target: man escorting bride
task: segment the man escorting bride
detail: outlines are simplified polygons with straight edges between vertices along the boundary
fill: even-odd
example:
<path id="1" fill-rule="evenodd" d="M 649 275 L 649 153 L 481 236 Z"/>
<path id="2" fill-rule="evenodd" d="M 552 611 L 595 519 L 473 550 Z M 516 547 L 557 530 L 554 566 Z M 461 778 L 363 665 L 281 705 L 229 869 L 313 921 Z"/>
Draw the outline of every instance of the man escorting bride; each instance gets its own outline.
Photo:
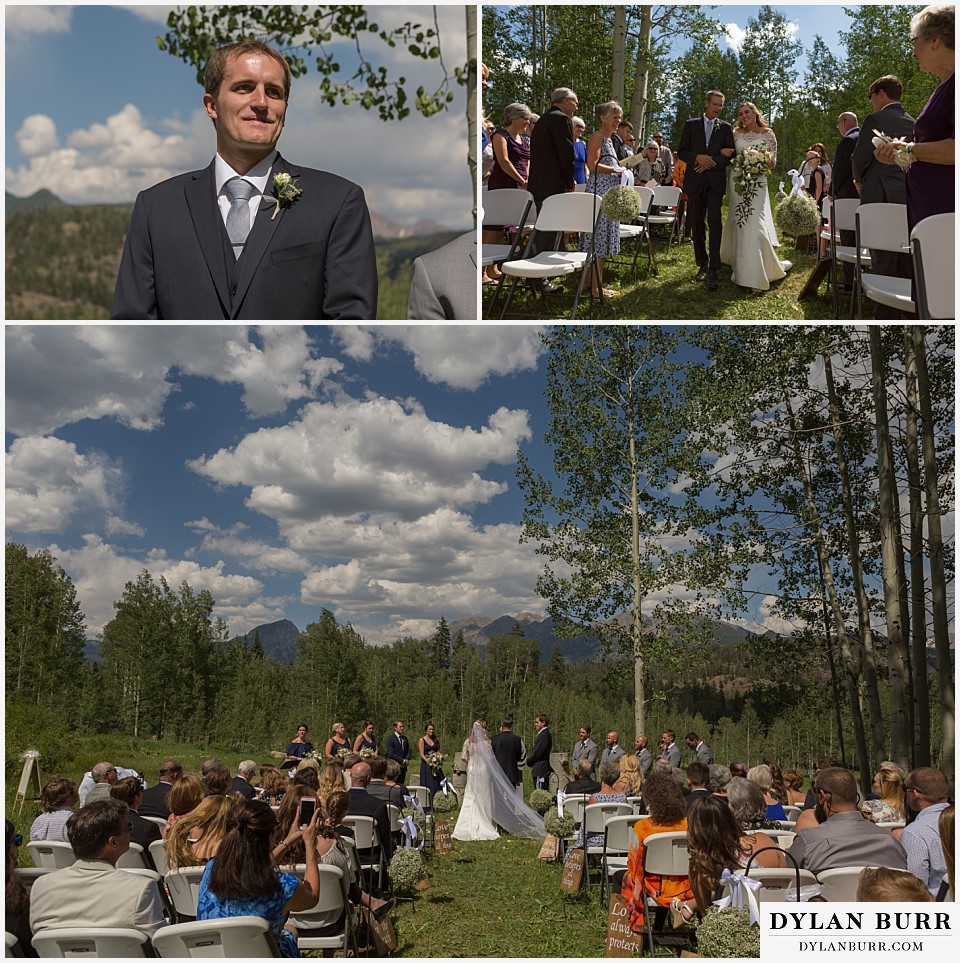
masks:
<path id="1" fill-rule="evenodd" d="M 545 835 L 542 818 L 525 804 L 495 758 L 484 724 L 478 721 L 473 724 L 471 734 L 464 747 L 464 753 L 467 757 L 467 782 L 461 809 L 452 837 L 463 841 L 494 840 L 499 838 L 498 826 L 511 835 L 530 838 L 543 839 Z"/>

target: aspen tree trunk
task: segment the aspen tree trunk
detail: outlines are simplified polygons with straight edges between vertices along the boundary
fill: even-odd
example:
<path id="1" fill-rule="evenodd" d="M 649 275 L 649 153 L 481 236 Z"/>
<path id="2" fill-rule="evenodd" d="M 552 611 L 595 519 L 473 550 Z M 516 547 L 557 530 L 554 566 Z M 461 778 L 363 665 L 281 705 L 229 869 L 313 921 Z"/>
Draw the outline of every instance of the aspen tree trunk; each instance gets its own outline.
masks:
<path id="1" fill-rule="evenodd" d="M 845 629 L 843 614 L 836 589 L 823 535 L 819 513 L 815 500 L 812 485 L 800 450 L 795 417 L 788 393 L 784 389 L 784 399 L 788 416 L 794 460 L 802 480 L 808 508 L 809 521 L 833 615 L 842 659 L 856 743 L 861 786 L 865 792 L 869 790 L 872 776 L 861 709 L 858 681 L 860 667 L 859 648 L 852 646 Z"/>
<path id="2" fill-rule="evenodd" d="M 631 430 L 629 442 L 631 513 L 631 549 L 633 568 L 633 622 L 631 629 L 634 661 L 635 705 L 635 734 L 642 734 L 646 732 L 645 723 L 645 666 L 642 642 L 642 618 L 641 611 L 643 596 L 640 571 L 639 486 L 637 457 L 635 435 Z"/>
<path id="3" fill-rule="evenodd" d="M 947 596 L 937 474 L 935 435 L 924 341 L 924 325 L 911 326 L 917 369 L 918 392 L 922 423 L 923 456 L 930 571 L 933 609 L 933 628 L 941 706 L 942 732 L 942 758 L 940 766 L 952 786 L 955 778 L 954 756 L 955 750 L 955 706 L 948 622 Z"/>
<path id="4" fill-rule="evenodd" d="M 923 534 L 924 513 L 922 499 L 923 494 L 919 457 L 919 401 L 917 395 L 916 358 L 910 326 L 904 326 L 905 371 L 907 392 L 906 457 L 909 490 L 910 538 L 911 639 L 912 649 L 914 707 L 914 723 L 913 758 L 914 766 L 930 766 L 930 713 L 928 676 L 926 660 L 926 609 Z"/>
<path id="5" fill-rule="evenodd" d="M 466 8 L 466 27 L 468 74 L 466 113 L 468 130 L 468 165 L 473 191 L 473 205 L 472 212 L 474 228 L 477 224 L 477 140 L 477 96 L 478 88 L 477 77 L 479 67 L 477 57 L 477 18 L 476 5 L 468 4 Z"/>
<path id="6" fill-rule="evenodd" d="M 652 5 L 642 5 L 641 10 L 641 19 L 635 75 L 630 117 L 635 129 L 636 142 L 639 146 L 646 140 L 646 131 L 644 125 L 647 106 L 647 97 L 650 63 L 652 24 Z"/>
<path id="7" fill-rule="evenodd" d="M 896 481 L 890 456 L 889 431 L 883 361 L 879 327 L 871 326 L 869 332 L 877 444 L 879 510 L 884 602 L 888 641 L 888 663 L 890 667 L 890 724 L 893 761 L 908 768 L 907 747 L 912 744 L 912 735 L 907 729 L 907 715 L 903 702 L 904 694 L 895 667 L 896 653 L 903 650 L 902 619 L 896 532 L 897 498 Z"/>
<path id="8" fill-rule="evenodd" d="M 840 477 L 853 586 L 857 604 L 859 635 L 862 648 L 863 674 L 869 710 L 871 741 L 871 770 L 879 766 L 884 757 L 884 730 L 868 599 L 864 584 L 860 552 L 860 535 L 854 511 L 846 452 L 841 429 L 841 419 L 830 355 L 825 352 L 823 356 L 832 426 L 837 456 L 837 465 Z"/>
<path id="9" fill-rule="evenodd" d="M 613 58 L 611 99 L 623 105 L 625 78 L 625 45 L 627 29 L 626 22 L 626 5 L 619 5 L 614 8 L 615 14 L 613 37 Z"/>

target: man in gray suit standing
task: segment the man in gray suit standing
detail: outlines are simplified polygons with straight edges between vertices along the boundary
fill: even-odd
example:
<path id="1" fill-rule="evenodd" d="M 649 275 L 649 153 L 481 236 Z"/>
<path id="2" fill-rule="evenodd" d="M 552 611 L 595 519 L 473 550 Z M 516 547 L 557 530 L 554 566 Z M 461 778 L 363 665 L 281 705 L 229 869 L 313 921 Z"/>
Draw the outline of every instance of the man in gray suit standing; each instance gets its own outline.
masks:
<path id="1" fill-rule="evenodd" d="M 476 232 L 471 230 L 438 249 L 418 257 L 414 262 L 414 273 L 408 301 L 407 316 L 408 320 L 474 320 L 479 317 L 477 304 L 478 272 Z"/>
<path id="2" fill-rule="evenodd" d="M 288 163 L 275 149 L 285 122 L 292 74 L 286 60 L 268 44 L 248 39 L 216 50 L 206 65 L 203 104 L 216 130 L 216 157 L 206 169 L 176 176 L 140 193 L 136 201 L 119 271 L 112 311 L 114 319 L 211 320 L 372 320 L 376 318 L 377 276 L 371 223 L 361 188 L 336 175 Z"/>
<path id="3" fill-rule="evenodd" d="M 575 769 L 578 762 L 583 759 L 589 761 L 592 769 L 596 768 L 598 748 L 595 742 L 590 738 L 592 726 L 584 725 L 579 728 L 579 739 L 574 744 L 571 751 L 570 762 L 571 770 Z"/>
<path id="4" fill-rule="evenodd" d="M 692 762 L 700 763 L 706 766 L 710 765 L 714 762 L 712 751 L 705 744 L 695 732 L 689 732 L 685 738 L 685 742 L 688 748 L 692 750 L 694 754 Z"/>
<path id="5" fill-rule="evenodd" d="M 616 765 L 621 757 L 625 755 L 625 751 L 619 744 L 619 736 L 616 731 L 612 731 L 607 734 L 606 741 L 606 747 L 601 754 L 600 761 L 601 764 L 608 762 Z"/>
<path id="6" fill-rule="evenodd" d="M 653 757 L 648 748 L 648 738 L 644 735 L 638 735 L 635 740 L 635 752 L 640 764 L 641 771 L 644 777 L 648 775 L 653 765 Z"/>
<path id="7" fill-rule="evenodd" d="M 681 754 L 679 747 L 675 744 L 675 731 L 671 730 L 665 730 L 662 735 L 659 758 L 664 759 L 674 768 L 680 768 Z"/>
<path id="8" fill-rule="evenodd" d="M 903 87 L 899 77 L 887 74 L 873 82 L 869 89 L 869 97 L 874 111 L 864 119 L 851 160 L 853 179 L 859 190 L 861 204 L 884 203 L 906 204 L 906 189 L 905 172 L 894 164 L 883 164 L 875 159 L 873 143 L 874 130 L 892 137 L 912 141 L 915 119 L 905 111 L 900 101 Z M 909 278 L 912 273 L 911 254 L 872 250 L 872 273 Z M 893 319 L 901 317 L 900 313 L 881 304 L 876 304 L 876 317 Z"/>

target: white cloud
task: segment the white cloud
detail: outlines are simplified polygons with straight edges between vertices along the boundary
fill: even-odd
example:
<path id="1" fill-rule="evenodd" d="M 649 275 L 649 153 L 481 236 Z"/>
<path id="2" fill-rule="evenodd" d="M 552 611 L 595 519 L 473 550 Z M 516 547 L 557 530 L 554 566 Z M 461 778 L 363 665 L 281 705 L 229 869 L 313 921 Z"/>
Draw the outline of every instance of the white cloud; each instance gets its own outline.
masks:
<path id="1" fill-rule="evenodd" d="M 70 329 L 58 326 L 6 326 L 6 428 L 15 434 L 47 433 L 83 419 L 112 417 L 132 428 L 150 430 L 160 425 L 165 401 L 176 388 L 175 373 L 209 377 L 221 383 L 237 383 L 243 386 L 243 401 L 252 417 L 280 412 L 288 402 L 315 396 L 323 380 L 343 366 L 338 360 L 315 357 L 307 332 L 299 326 L 268 327 L 252 330 L 242 326 L 137 326 L 81 326 Z"/>
<path id="2" fill-rule="evenodd" d="M 723 25 L 727 33 L 727 45 L 731 50 L 739 51 L 746 36 L 746 31 L 741 28 L 735 23 L 728 23 Z"/>
<path id="3" fill-rule="evenodd" d="M 160 4 L 146 3 L 148 4 L 128 5 L 117 5 L 119 9 L 125 10 L 143 20 L 152 23 L 165 25 L 169 14 L 175 8 L 171 6 Z"/>
<path id="4" fill-rule="evenodd" d="M 145 535 L 145 529 L 135 523 L 129 522 L 110 514 L 106 519 L 105 524 L 105 531 L 107 535 L 114 536 L 122 535 L 141 536 Z"/>
<path id="5" fill-rule="evenodd" d="M 6 454 L 5 463 L 6 495 L 6 523 L 9 530 L 22 533 L 62 531 L 82 507 L 112 512 L 117 500 L 116 494 L 122 478 L 120 467 L 104 456 L 95 453 L 81 454 L 73 444 L 53 437 L 28 437 L 15 439 Z"/>
<path id="6" fill-rule="evenodd" d="M 309 562 L 294 550 L 256 539 L 241 537 L 241 533 L 247 529 L 241 522 L 227 529 L 220 528 L 205 518 L 196 521 L 185 523 L 187 527 L 203 535 L 200 545 L 188 553 L 191 557 L 201 552 L 213 555 L 219 555 L 237 559 L 244 567 L 266 575 L 279 573 L 306 572 L 309 568 Z"/>
<path id="7" fill-rule="evenodd" d="M 21 153 L 30 157 L 55 151 L 58 147 L 56 125 L 50 117 L 42 114 L 34 114 L 25 118 L 15 136 Z"/>
<path id="8" fill-rule="evenodd" d="M 539 359 L 546 351 L 540 337 L 541 326 L 422 326 L 391 325 L 387 326 L 341 326 L 335 329 L 334 336 L 339 339 L 347 355 L 359 361 L 371 362 L 377 345 L 400 345 L 413 355 L 417 371 L 432 382 L 475 391 L 493 375 L 504 375 L 536 369 Z"/>
<path id="9" fill-rule="evenodd" d="M 71 29 L 73 6 L 43 5 L 5 5 L 5 29 L 8 34 L 13 34 L 19 37 L 27 34 L 64 33 Z"/>
<path id="10" fill-rule="evenodd" d="M 430 420 L 416 401 L 403 403 L 370 394 L 363 401 L 345 397 L 335 403 L 310 403 L 301 410 L 299 419 L 279 428 L 262 429 L 245 437 L 236 447 L 191 461 L 187 467 L 220 484 L 251 486 L 247 506 L 275 519 L 311 520 L 322 514 L 391 511 L 405 517 L 417 517 L 440 506 L 483 504 L 504 490 L 503 484 L 485 480 L 476 472 L 489 462 L 511 464 L 520 441 L 530 438 L 527 412 L 501 408 L 490 415 L 485 427 L 461 429 Z"/>

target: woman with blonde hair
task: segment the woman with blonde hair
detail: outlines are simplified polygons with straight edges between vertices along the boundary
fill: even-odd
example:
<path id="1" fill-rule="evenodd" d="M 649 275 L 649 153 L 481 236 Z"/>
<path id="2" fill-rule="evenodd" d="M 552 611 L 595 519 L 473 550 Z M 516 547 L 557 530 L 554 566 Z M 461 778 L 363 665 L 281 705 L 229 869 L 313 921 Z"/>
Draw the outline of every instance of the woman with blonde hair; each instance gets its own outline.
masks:
<path id="1" fill-rule="evenodd" d="M 270 766 L 261 768 L 261 777 L 259 790 L 256 799 L 272 806 L 279 805 L 286 790 L 289 786 L 290 780 L 287 774 L 276 767 Z"/>
<path id="2" fill-rule="evenodd" d="M 873 788 L 879 798 L 865 800 L 860 808 L 865 817 L 876 823 L 904 821 L 905 817 L 905 794 L 903 782 L 898 772 L 888 768 L 882 768 L 874 775 Z"/>
<path id="3" fill-rule="evenodd" d="M 340 792 L 347 791 L 347 784 L 343 768 L 339 764 L 335 763 L 324 767 L 319 776 L 319 785 L 317 791 L 318 797 L 325 798 L 336 792 Z"/>
<path id="4" fill-rule="evenodd" d="M 326 764 L 334 761 L 340 752 L 350 753 L 350 741 L 346 736 L 346 730 L 344 724 L 340 722 L 335 722 L 331 728 L 331 736 L 326 742 L 324 751 Z"/>
<path id="5" fill-rule="evenodd" d="M 199 805 L 203 798 L 203 784 L 201 779 L 194 774 L 188 773 L 180 777 L 172 786 L 167 797 L 167 805 L 169 809 L 166 832 L 180 819 Z"/>
<path id="6" fill-rule="evenodd" d="M 173 870 L 186 866 L 202 866 L 216 854 L 218 847 L 233 824 L 236 798 L 216 795 L 205 797 L 196 808 L 182 817 L 169 829 L 165 845 L 167 866 Z"/>
<path id="7" fill-rule="evenodd" d="M 639 760 L 634 754 L 627 753 L 617 761 L 620 775 L 615 788 L 623 791 L 628 796 L 635 796 L 640 794 L 643 778 Z"/>

